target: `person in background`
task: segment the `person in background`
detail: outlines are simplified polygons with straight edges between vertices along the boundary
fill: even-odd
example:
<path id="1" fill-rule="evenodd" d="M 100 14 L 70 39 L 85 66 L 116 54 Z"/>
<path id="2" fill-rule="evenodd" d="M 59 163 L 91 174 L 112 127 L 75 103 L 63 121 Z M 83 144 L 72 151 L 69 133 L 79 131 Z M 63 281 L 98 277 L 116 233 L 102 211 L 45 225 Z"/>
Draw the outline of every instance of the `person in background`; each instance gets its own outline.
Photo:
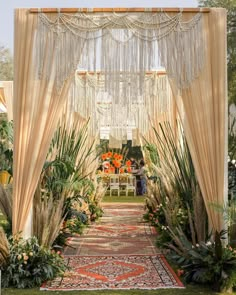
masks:
<path id="1" fill-rule="evenodd" d="M 135 173 L 135 175 L 139 175 L 140 179 L 141 189 L 140 194 L 143 195 L 146 193 L 146 185 L 147 181 L 146 177 L 145 164 L 144 160 L 141 160 L 140 162 L 140 166 L 139 170 Z"/>
<path id="2" fill-rule="evenodd" d="M 131 163 L 131 167 L 132 171 L 136 172 L 135 171 L 140 168 L 139 167 L 139 166 L 135 159 L 133 157 L 131 158 L 130 159 Z"/>

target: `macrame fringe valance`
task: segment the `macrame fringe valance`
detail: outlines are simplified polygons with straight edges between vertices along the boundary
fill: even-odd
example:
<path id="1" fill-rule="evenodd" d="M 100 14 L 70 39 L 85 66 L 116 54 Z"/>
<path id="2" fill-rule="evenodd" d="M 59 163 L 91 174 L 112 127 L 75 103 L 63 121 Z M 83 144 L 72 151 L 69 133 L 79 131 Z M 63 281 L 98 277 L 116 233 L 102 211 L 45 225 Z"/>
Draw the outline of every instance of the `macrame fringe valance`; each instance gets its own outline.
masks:
<path id="1" fill-rule="evenodd" d="M 128 130 L 136 128 L 140 134 L 145 136 L 155 121 L 160 121 L 164 118 L 168 121 L 168 114 L 170 120 L 173 101 L 168 76 L 154 72 L 146 74 L 144 84 L 143 95 L 134 98 L 131 94 L 127 98 L 126 103 L 116 103 L 116 99 L 107 93 L 105 89 L 105 76 L 103 73 L 93 74 L 86 73 L 82 75 L 77 72 L 71 85 L 67 107 L 67 112 L 78 112 L 84 118 L 90 118 L 90 131 L 93 135 L 97 134 L 97 130 L 103 128 L 110 128 L 111 142 L 112 147 L 120 145 L 126 142 Z M 137 136 L 131 139 L 137 144 L 139 141 L 135 139 Z M 122 72 L 121 77 L 120 88 L 122 88 Z M 114 143 L 115 141 L 119 143 Z"/>
<path id="2" fill-rule="evenodd" d="M 61 89 L 64 82 L 78 68 L 96 72 L 99 68 L 103 75 L 86 75 L 86 79 L 81 79 L 76 75 L 69 94 L 68 110 L 76 111 L 85 119 L 90 118 L 90 130 L 93 135 L 97 134 L 97 130 L 106 125 L 111 126 L 110 135 L 118 141 L 123 143 L 127 137 L 127 126 L 131 121 L 141 134 L 145 136 L 150 128 L 150 124 L 154 124 L 162 118 L 166 118 L 171 102 L 170 98 L 172 94 L 166 78 L 157 80 L 153 75 L 147 76 L 146 72 L 161 66 L 165 68 L 169 77 L 175 80 L 177 86 L 180 90 L 186 88 L 199 75 L 204 63 L 204 52 L 202 44 L 202 12 L 197 13 L 186 19 L 182 12 L 171 14 L 163 12 L 155 13 L 151 12 L 137 13 L 109 13 L 87 14 L 79 12 L 75 14 L 62 13 L 58 9 L 58 13 L 45 14 L 39 11 L 38 17 L 35 52 L 36 73 L 39 80 L 42 76 L 49 80 L 51 71 L 55 71 L 57 92 Z M 50 58 L 54 64 L 42 64 L 44 51 L 55 58 Z"/>
<path id="3" fill-rule="evenodd" d="M 103 70 L 105 77 L 105 90 L 119 102 L 132 93 L 134 98 L 142 94 L 146 71 L 153 69 L 160 65 L 165 68 L 169 76 L 175 79 L 180 89 L 187 87 L 198 75 L 202 68 L 204 61 L 204 52 L 202 44 L 202 12 L 197 13 L 190 19 L 184 19 L 184 14 L 181 12 L 169 15 L 165 12 L 155 13 L 151 12 L 137 13 L 108 13 L 86 14 L 79 12 L 75 14 L 62 13 L 58 9 L 58 13 L 45 14 L 39 11 L 36 39 L 36 51 L 37 73 L 40 78 L 43 69 L 47 71 L 50 77 L 50 65 L 47 65 L 48 69 L 44 69 L 42 56 L 45 48 L 50 48 L 49 54 L 56 56 L 57 86 L 59 90 L 63 82 L 79 66 L 90 71 Z M 123 71 L 123 92 L 117 92 L 120 87 L 120 75 Z"/>

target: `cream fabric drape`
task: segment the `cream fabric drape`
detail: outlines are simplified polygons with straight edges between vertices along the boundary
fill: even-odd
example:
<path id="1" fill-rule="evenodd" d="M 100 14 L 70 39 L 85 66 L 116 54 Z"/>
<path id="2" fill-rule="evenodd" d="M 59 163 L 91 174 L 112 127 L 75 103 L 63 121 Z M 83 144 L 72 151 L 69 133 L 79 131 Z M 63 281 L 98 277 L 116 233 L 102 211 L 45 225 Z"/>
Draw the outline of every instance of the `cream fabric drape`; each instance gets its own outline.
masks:
<path id="1" fill-rule="evenodd" d="M 218 213 L 212 204 L 223 205 L 225 196 L 224 178 L 225 164 L 225 155 L 227 151 L 226 143 L 227 139 L 226 123 L 227 119 L 226 115 L 227 109 L 226 70 L 226 9 L 211 9 L 209 14 L 204 14 L 204 39 L 205 61 L 205 65 L 203 70 L 199 76 L 191 85 L 188 89 L 184 89 L 181 94 L 185 115 L 185 119 L 183 123 L 186 136 L 192 157 L 197 176 L 206 206 L 209 219 L 211 225 L 214 229 L 219 231 L 224 228 L 223 220 L 223 216 Z M 172 80 L 172 89 L 176 96 L 180 95 L 176 86 L 175 81 Z M 181 98 L 178 97 L 177 102 Z"/>
<path id="2" fill-rule="evenodd" d="M 13 234 L 22 231 L 25 236 L 24 228 L 32 203 L 33 197 L 37 184 L 46 156 L 51 139 L 61 113 L 64 102 L 67 96 L 71 79 L 73 75 L 66 80 L 61 87 L 60 92 L 56 87 L 56 83 L 55 78 L 57 70 L 55 64 L 56 55 L 55 52 L 48 52 L 47 47 L 44 48 L 44 54 L 42 57 L 42 70 L 40 80 L 36 75 L 34 67 L 34 45 L 37 20 L 37 14 L 31 14 L 25 9 L 15 9 L 15 30 L 14 83 L 14 101 L 13 110 L 14 132 L 14 144 L 13 191 Z"/>
<path id="3" fill-rule="evenodd" d="M 7 110 L 7 116 L 9 121 L 13 120 L 13 81 L 2 81 L 3 89 L 4 89 L 5 103 Z"/>

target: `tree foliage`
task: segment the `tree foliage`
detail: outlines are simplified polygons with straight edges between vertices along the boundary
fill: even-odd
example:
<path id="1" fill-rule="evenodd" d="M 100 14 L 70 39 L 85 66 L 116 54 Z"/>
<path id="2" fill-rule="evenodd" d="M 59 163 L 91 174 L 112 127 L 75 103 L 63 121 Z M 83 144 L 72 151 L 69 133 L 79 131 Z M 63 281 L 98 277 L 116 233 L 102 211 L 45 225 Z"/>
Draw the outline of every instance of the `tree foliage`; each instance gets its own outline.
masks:
<path id="1" fill-rule="evenodd" d="M 0 81 L 6 81 L 13 80 L 13 58 L 11 53 L 9 49 L 3 46 L 0 46 Z"/>
<path id="2" fill-rule="evenodd" d="M 229 102 L 231 103 L 235 103 L 236 105 L 236 0 L 200 0 L 199 2 L 200 6 L 211 7 L 222 7 L 227 9 L 227 52 L 228 72 L 228 86 Z"/>

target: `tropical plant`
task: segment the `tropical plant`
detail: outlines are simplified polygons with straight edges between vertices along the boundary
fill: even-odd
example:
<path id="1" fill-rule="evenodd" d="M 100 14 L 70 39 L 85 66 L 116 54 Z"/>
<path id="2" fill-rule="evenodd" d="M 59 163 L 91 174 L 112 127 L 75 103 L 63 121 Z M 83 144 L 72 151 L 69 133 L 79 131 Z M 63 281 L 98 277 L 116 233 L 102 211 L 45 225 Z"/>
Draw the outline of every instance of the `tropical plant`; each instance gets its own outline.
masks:
<path id="1" fill-rule="evenodd" d="M 98 177 L 95 177 L 94 180 L 94 188 L 95 188 L 93 192 L 90 196 L 89 200 L 98 206 L 101 206 L 101 201 L 102 203 L 103 198 L 105 195 L 107 189 L 106 186 L 103 185 L 103 182 L 98 179 Z"/>
<path id="2" fill-rule="evenodd" d="M 228 229 L 229 235 L 229 242 L 232 247 L 236 247 L 236 200 L 234 199 L 235 200 L 230 200 L 226 205 L 225 211 L 227 218 Z"/>
<path id="3" fill-rule="evenodd" d="M 236 192 L 236 146 L 236 137 L 235 130 L 236 118 L 233 118 L 235 119 L 231 122 L 229 122 L 228 131 L 228 189 L 229 199 L 233 199 Z"/>
<path id="4" fill-rule="evenodd" d="M 77 214 L 73 217 L 67 220 L 66 219 L 65 225 L 65 229 L 71 234 L 82 234 L 84 229 L 86 226 L 87 222 L 87 218 L 86 214 L 80 213 L 81 214 Z"/>
<path id="5" fill-rule="evenodd" d="M 214 210 L 220 214 L 223 218 L 225 222 L 225 224 L 228 228 L 228 242 L 230 246 L 235 247 L 236 247 L 236 199 L 232 199 L 225 203 L 223 206 L 218 204 L 213 203 L 209 204 L 209 205 L 213 207 Z"/>
<path id="6" fill-rule="evenodd" d="M 93 142 L 88 147 L 87 142 L 87 124 L 82 127 L 79 131 L 75 126 L 68 131 L 65 125 L 59 127 L 54 136 L 52 142 L 44 168 L 42 173 L 44 178 L 42 181 L 46 190 L 52 192 L 54 198 L 59 198 L 63 190 L 65 190 L 67 195 L 73 195 L 74 192 L 77 192 L 80 187 L 80 182 L 88 175 L 84 175 L 83 165 L 86 158 L 92 153 L 93 149 Z"/>
<path id="7" fill-rule="evenodd" d="M 216 231 L 214 236 L 214 243 L 210 239 L 206 242 L 201 242 L 195 246 L 191 245 L 188 241 L 183 239 L 183 243 L 188 251 L 187 251 L 185 256 L 176 254 L 171 255 L 172 260 L 174 260 L 181 268 L 184 272 L 184 277 L 187 282 L 195 282 L 205 284 L 211 284 L 213 289 L 218 292 L 229 289 L 236 286 L 236 250 L 235 250 L 229 246 L 223 247 L 222 240 L 225 236 L 225 231 L 221 231 L 220 233 Z"/>
<path id="8" fill-rule="evenodd" d="M 183 233 L 191 242 L 191 244 L 195 244 L 201 241 L 205 241 L 206 231 L 206 212 L 204 202 L 197 181 L 191 157 L 186 140 L 182 130 L 180 139 L 175 138 L 170 126 L 168 123 L 160 124 L 160 134 L 154 129 L 155 134 L 156 150 L 158 154 L 155 158 L 161 159 L 158 164 L 151 163 L 152 173 L 156 173 L 157 181 L 149 181 L 148 190 L 147 207 L 149 216 L 157 217 L 158 223 L 159 240 L 162 233 L 165 237 L 163 246 L 178 250 L 182 253 L 185 252 L 184 247 L 179 240 L 180 232 L 176 229 L 180 226 Z M 148 154 L 150 149 L 144 148 L 144 152 Z M 151 148 L 152 154 L 155 149 Z M 161 212 L 161 219 L 159 215 Z M 148 157 L 151 158 L 149 153 Z M 160 206 L 162 206 L 160 211 Z"/>
<path id="9" fill-rule="evenodd" d="M 64 259 L 57 253 L 48 249 L 41 247 L 35 237 L 25 240 L 17 235 L 13 237 L 9 238 L 9 249 L 10 253 L 7 259 L 7 264 L 3 267 L 2 278 L 2 283 L 4 287 L 29 288 L 36 286 L 40 286 L 44 281 L 53 279 L 57 276 L 62 276 L 67 268 L 65 264 Z"/>
<path id="10" fill-rule="evenodd" d="M 97 204 L 93 202 L 92 201 L 89 205 L 89 209 L 91 214 L 90 219 L 92 221 L 94 221 L 99 218 L 103 215 L 103 211 L 101 207 L 97 206 Z"/>
<path id="11" fill-rule="evenodd" d="M 88 140 L 87 129 L 87 123 L 83 127 L 74 125 L 68 130 L 66 125 L 59 126 L 54 136 L 48 153 L 47 160 L 42 171 L 38 188 L 35 196 L 34 227 L 34 233 L 38 238 L 40 243 L 46 246 L 51 246 L 62 229 L 62 224 L 67 215 L 69 210 L 68 201 L 69 199 L 78 200 L 87 199 L 88 196 L 93 190 L 92 182 L 88 178 L 87 170 L 85 168 L 85 161 L 88 166 L 95 159 L 92 156 L 94 144 Z M 86 161 L 90 157 L 90 162 Z M 53 216 L 54 218 L 52 223 L 51 221 Z"/>
<path id="12" fill-rule="evenodd" d="M 149 143 L 147 142 L 144 148 L 145 148 L 148 153 L 151 163 L 153 163 L 155 165 L 160 166 L 160 161 L 158 153 L 157 148 L 153 143 Z"/>
<path id="13" fill-rule="evenodd" d="M 165 124 L 159 128 L 161 132 L 159 135 L 155 130 L 157 146 L 157 150 L 160 161 L 160 166 L 152 164 L 152 168 L 158 177 L 157 183 L 151 182 L 149 186 L 149 197 L 147 205 L 148 211 L 147 217 L 158 227 L 159 239 L 159 247 L 161 240 L 161 245 L 170 249 L 170 258 L 181 268 L 187 281 L 212 284 L 215 290 L 219 291 L 225 288 L 227 289 L 235 285 L 236 281 L 235 269 L 236 263 L 236 255 L 234 251 L 231 247 L 224 248 L 221 241 L 226 232 L 216 233 L 207 237 L 206 234 L 206 227 L 207 223 L 205 206 L 195 174 L 187 144 L 183 133 L 179 141 L 174 137 L 169 124 Z"/>

